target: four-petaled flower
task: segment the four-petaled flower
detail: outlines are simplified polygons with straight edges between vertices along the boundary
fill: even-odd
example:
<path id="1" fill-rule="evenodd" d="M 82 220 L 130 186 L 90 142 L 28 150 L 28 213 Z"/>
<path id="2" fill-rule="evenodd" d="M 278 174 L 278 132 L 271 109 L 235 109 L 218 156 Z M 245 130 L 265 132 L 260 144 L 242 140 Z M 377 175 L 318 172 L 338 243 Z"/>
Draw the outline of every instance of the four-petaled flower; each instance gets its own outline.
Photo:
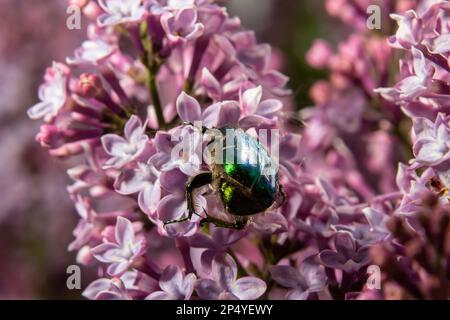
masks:
<path id="1" fill-rule="evenodd" d="M 162 291 L 156 291 L 152 293 L 145 298 L 148 300 L 189 300 L 193 292 L 196 276 L 192 273 L 184 275 L 182 270 L 177 266 L 167 266 L 163 272 L 159 280 L 159 286 Z"/>
<path id="2" fill-rule="evenodd" d="M 138 204 L 142 211 L 148 214 L 154 213 L 161 196 L 161 190 L 159 182 L 159 178 L 160 172 L 155 167 L 152 162 L 152 157 L 147 164 L 142 163 L 138 163 L 136 168 L 124 170 L 118 177 L 115 182 L 114 185 L 115 190 L 120 194 L 127 195 L 138 193 Z"/>
<path id="3" fill-rule="evenodd" d="M 270 272 L 273 279 L 276 282 L 280 285 L 287 288 L 292 288 L 286 293 L 286 298 L 290 300 L 306 300 L 311 293 L 315 293 L 320 291 L 324 288 L 326 280 L 325 272 L 323 266 L 317 265 L 307 259 L 301 263 L 299 269 L 286 265 L 279 265 L 270 267 Z"/>
<path id="4" fill-rule="evenodd" d="M 382 95 L 383 98 L 390 101 L 400 102 L 413 100 L 427 92 L 433 76 L 435 72 L 435 68 L 426 60 L 423 53 L 419 50 L 413 47 L 412 49 L 413 59 L 413 73 L 399 82 L 392 88 L 379 88 L 374 90 Z"/>
<path id="5" fill-rule="evenodd" d="M 114 278 L 110 279 L 106 278 L 100 278 L 91 283 L 83 292 L 83 296 L 91 300 L 131 300 L 124 283 L 120 278 Z"/>
<path id="6" fill-rule="evenodd" d="M 117 51 L 117 47 L 111 45 L 99 39 L 93 41 L 84 41 L 80 48 L 76 49 L 74 53 L 74 57 L 67 58 L 66 61 L 69 65 L 99 65 L 103 62 L 115 52 Z"/>
<path id="7" fill-rule="evenodd" d="M 320 259 L 324 265 L 331 268 L 340 269 L 348 273 L 355 272 L 369 263 L 369 250 L 370 246 L 366 245 L 357 248 L 354 237 L 348 232 L 342 231 L 336 233 L 334 237 L 335 250 L 323 250 L 319 255 Z"/>
<path id="8" fill-rule="evenodd" d="M 196 9 L 192 7 L 183 7 L 175 13 L 170 12 L 166 12 L 162 15 L 161 20 L 161 24 L 163 28 L 166 33 L 168 38 L 172 43 L 176 43 L 183 40 L 192 40 L 198 38 L 202 33 L 204 28 L 203 23 L 197 22 L 198 15 Z"/>
<path id="9" fill-rule="evenodd" d="M 237 279 L 237 267 L 236 263 L 230 255 L 224 253 L 222 254 L 218 254 L 213 260 L 212 264 L 211 279 L 201 279 L 197 280 L 195 287 L 200 298 L 212 300 L 217 299 L 230 299 L 251 300 L 259 298 L 265 292 L 267 287 L 265 282 L 259 278 L 248 276 Z"/>
<path id="10" fill-rule="evenodd" d="M 238 232 L 234 230 L 227 229 L 211 226 L 210 229 L 210 236 L 200 233 L 195 234 L 190 240 L 190 244 L 191 248 L 200 249 L 204 249 L 200 256 L 200 262 L 203 269 L 209 272 L 211 269 L 212 262 L 215 256 L 219 253 L 224 253 L 232 245 L 239 240 L 247 233 L 243 232 Z"/>
<path id="11" fill-rule="evenodd" d="M 101 278 L 94 281 L 83 291 L 82 295 L 87 298 L 92 300 L 129 300 L 138 297 L 144 297 L 156 289 L 157 284 L 155 280 L 144 273 L 134 270 L 132 271 L 128 271 L 119 277 L 107 278 Z"/>
<path id="12" fill-rule="evenodd" d="M 30 108 L 27 113 L 29 117 L 33 119 L 44 118 L 48 120 L 56 116 L 65 103 L 67 98 L 67 83 L 68 79 L 65 70 L 64 66 L 53 62 L 53 66 L 47 72 L 51 72 L 51 77 L 47 77 L 46 82 L 39 87 L 38 97 L 41 101 Z"/>
<path id="13" fill-rule="evenodd" d="M 420 164 L 428 166 L 436 166 L 450 159 L 450 117 L 446 116 L 441 112 L 437 117 L 434 123 L 428 119 L 424 118 L 417 118 L 414 120 L 413 131 L 415 138 L 415 142 L 413 147 L 413 151 L 416 158 L 415 161 Z"/>
<path id="14" fill-rule="evenodd" d="M 414 10 L 408 10 L 404 15 L 392 14 L 391 13 L 390 17 L 395 20 L 399 26 L 395 36 L 389 39 L 392 45 L 398 48 L 403 48 L 408 49 L 412 46 L 417 45 L 421 41 L 423 36 L 422 32 L 423 23 L 422 19 L 419 18 Z"/>
<path id="15" fill-rule="evenodd" d="M 208 107 L 202 112 L 199 102 L 194 98 L 182 92 L 177 99 L 176 106 L 178 114 L 183 121 L 193 123 L 196 121 L 202 121 L 202 125 L 208 128 L 237 127 L 238 123 L 241 114 L 239 104 L 235 101 L 225 101 L 214 103 Z"/>
<path id="16" fill-rule="evenodd" d="M 100 26 L 111 26 L 124 23 L 137 23 L 141 21 L 144 17 L 146 12 L 144 6 L 143 7 L 140 0 L 99 0 L 99 5 L 105 12 L 98 17 L 97 21 Z"/>
<path id="17" fill-rule="evenodd" d="M 143 125 L 141 120 L 133 114 L 127 122 L 124 129 L 125 138 L 116 134 L 105 134 L 101 139 L 103 146 L 106 152 L 110 157 L 105 163 L 105 167 L 110 167 L 119 168 L 139 157 L 145 150 L 149 138 L 145 133 L 146 124 Z"/>
<path id="18" fill-rule="evenodd" d="M 274 99 L 269 99 L 262 101 L 262 86 L 257 86 L 259 87 L 252 88 L 245 91 L 241 94 L 240 103 L 244 116 L 239 122 L 239 127 L 246 129 L 254 127 L 258 127 L 262 125 L 270 125 L 275 117 L 277 117 L 283 106 L 280 100 Z"/>
<path id="19" fill-rule="evenodd" d="M 95 258 L 101 262 L 110 264 L 107 269 L 108 274 L 112 276 L 119 276 L 125 272 L 133 263 L 138 258 L 143 255 L 146 249 L 146 243 L 145 239 L 136 238 L 134 232 L 132 223 L 128 219 L 119 216 L 116 223 L 114 236 L 115 238 L 115 242 L 106 242 L 92 249 L 92 252 Z"/>

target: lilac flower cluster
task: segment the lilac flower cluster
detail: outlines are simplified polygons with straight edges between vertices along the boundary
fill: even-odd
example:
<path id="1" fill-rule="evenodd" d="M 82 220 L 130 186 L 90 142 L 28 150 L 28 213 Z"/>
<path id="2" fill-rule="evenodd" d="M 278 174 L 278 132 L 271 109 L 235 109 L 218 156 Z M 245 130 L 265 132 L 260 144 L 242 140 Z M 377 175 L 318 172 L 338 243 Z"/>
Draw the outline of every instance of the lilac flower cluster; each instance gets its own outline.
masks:
<path id="1" fill-rule="evenodd" d="M 39 93 L 40 102 L 30 108 L 28 113 L 31 118 L 45 120 L 36 139 L 54 156 L 81 158 L 83 163 L 67 171 L 74 182 L 68 189 L 81 218 L 68 249 L 78 251 L 77 262 L 98 267 L 100 277 L 85 289 L 84 296 L 91 299 L 340 299 L 366 296 L 366 269 L 373 261 L 369 249 L 379 243 L 390 243 L 395 236 L 386 226 L 390 215 L 406 215 L 410 226 L 421 225 L 415 214 L 420 210 L 426 192 L 436 192 L 443 203 L 448 201 L 449 168 L 448 63 L 448 3 L 425 3 L 403 14 L 403 5 L 393 17 L 399 24 L 397 35 L 389 40 L 391 45 L 408 51 L 402 60 L 398 83 L 392 88 L 388 88 L 397 73 L 392 67 L 396 55 L 385 38 L 371 34 L 356 24 L 358 30 L 334 52 L 326 40 L 316 40 L 306 59 L 313 67 L 330 69 L 330 80 L 317 82 L 310 91 L 316 106 L 301 110 L 300 114 L 306 123 L 301 134 L 289 131 L 283 121 L 286 115 L 283 97 L 290 95 L 286 76 L 271 68 L 271 47 L 258 43 L 253 32 L 243 29 L 238 18 L 231 18 L 223 6 L 208 0 L 94 0 L 81 2 L 84 12 L 95 21 L 88 26 L 88 39 L 63 63 L 55 63 L 47 71 Z M 207 169 L 203 155 L 196 151 L 207 143 L 200 131 L 190 124 L 199 121 L 207 128 L 235 127 L 257 137 L 261 129 L 281 129 L 279 145 L 279 179 L 285 194 L 285 202 L 251 218 L 243 231 L 202 225 L 198 216 L 176 224 L 164 224 L 187 216 L 186 183 L 191 176 Z M 204 187 L 195 196 L 196 212 L 227 219 L 223 205 L 211 187 Z M 397 170 L 398 161 L 408 161 L 409 139 L 402 129 L 407 120 L 404 115 L 413 119 L 412 139 L 414 159 Z M 353 24 L 361 14 L 354 1 L 342 1 L 350 11 L 345 20 Z M 188 139 L 180 153 L 177 146 Z"/>
<path id="2" fill-rule="evenodd" d="M 404 217 L 398 215 L 392 217 L 388 223 L 390 231 L 398 240 L 397 244 L 386 242 L 372 248 L 371 253 L 374 262 L 378 264 L 383 270 L 382 276 L 384 284 L 382 294 L 386 299 L 450 299 L 450 285 L 449 278 L 450 262 L 448 258 L 450 254 L 450 208 L 449 204 L 441 205 L 437 195 L 430 194 L 425 200 L 421 209 L 416 216 L 420 223 L 420 230 L 413 230 Z"/>
<path id="3" fill-rule="evenodd" d="M 402 15 L 391 15 L 399 25 L 396 35 L 389 38 L 390 45 L 407 51 L 405 57 L 400 60 L 400 77 L 394 87 L 377 89 L 383 98 L 396 104 L 412 122 L 411 139 L 413 145 L 412 149 L 414 158 L 407 165 L 401 164 L 397 174 L 397 183 L 403 196 L 400 206 L 396 211 L 401 214 L 412 215 L 421 210 L 421 200 L 427 192 L 433 192 L 439 195 L 440 201 L 444 204 L 449 202 L 448 188 L 450 184 L 450 127 L 449 106 L 450 91 L 449 87 L 450 75 L 449 53 L 450 49 L 450 27 L 448 23 L 448 16 L 450 12 L 450 3 L 443 1 L 420 6 L 417 11 L 411 10 Z"/>
<path id="4" fill-rule="evenodd" d="M 418 233 L 422 222 L 417 216 L 423 209 L 423 200 L 431 194 L 437 194 L 443 206 L 449 201 L 448 193 L 450 168 L 449 153 L 449 75 L 449 3 L 445 1 L 384 1 L 378 4 L 384 13 L 396 8 L 390 16 L 399 25 L 396 34 L 387 38 L 364 30 L 363 4 L 342 0 L 339 11 L 330 0 L 326 9 L 359 30 L 350 36 L 346 42 L 339 44 L 338 52 L 334 53 L 329 43 L 318 39 L 308 53 L 307 59 L 314 68 L 326 68 L 331 71 L 330 82 L 320 81 L 311 90 L 311 96 L 319 108 L 305 109 L 304 114 L 308 117 L 310 126 L 304 131 L 304 141 L 308 141 L 305 157 L 311 156 L 311 149 L 318 153 L 317 158 L 337 160 L 337 156 L 330 157 L 330 153 L 338 153 L 344 159 L 319 170 L 329 173 L 336 186 L 352 188 L 367 204 L 361 211 L 368 220 L 369 225 L 345 226 L 353 235 L 347 239 L 336 238 L 335 246 L 366 238 L 377 243 L 396 243 L 395 236 L 386 227 L 389 216 L 404 215 L 407 223 Z M 325 266 L 338 267 L 326 261 L 331 257 L 337 258 L 337 254 L 325 249 L 319 256 Z M 392 296 L 364 289 L 361 298 L 388 298 Z M 350 245 L 354 263 L 361 259 L 357 246 Z M 398 51 L 394 49 L 405 50 L 400 60 L 400 68 L 396 69 Z M 341 269 L 348 270 L 353 267 L 341 263 Z M 351 211 L 347 219 L 355 219 L 355 211 Z M 367 254 L 368 249 L 363 246 L 358 249 Z M 323 136 L 317 140 L 317 132 L 321 132 Z M 372 257 L 371 264 L 380 261 Z M 347 293 L 348 298 L 355 297 L 352 293 Z M 394 78 L 396 84 L 389 87 Z M 412 125 L 410 136 L 407 129 Z M 414 159 L 410 160 L 411 148 Z M 352 271 L 354 277 L 358 267 Z M 342 277 L 341 286 L 346 283 Z M 381 17 L 384 22 L 389 17 Z"/>

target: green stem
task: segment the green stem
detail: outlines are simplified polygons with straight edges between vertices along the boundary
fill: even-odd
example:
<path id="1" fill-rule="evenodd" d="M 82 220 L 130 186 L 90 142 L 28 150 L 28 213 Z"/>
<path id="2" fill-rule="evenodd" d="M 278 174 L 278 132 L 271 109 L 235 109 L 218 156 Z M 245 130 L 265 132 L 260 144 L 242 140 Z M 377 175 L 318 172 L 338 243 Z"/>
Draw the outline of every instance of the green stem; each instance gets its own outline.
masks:
<path id="1" fill-rule="evenodd" d="M 106 110 L 103 111 L 103 116 L 107 119 L 107 123 L 110 123 L 110 129 L 114 132 L 118 134 L 122 134 L 124 128 L 127 120 L 114 113 L 106 109 Z"/>
<path id="2" fill-rule="evenodd" d="M 157 118 L 159 127 L 163 129 L 167 128 L 167 124 L 165 121 L 162 109 L 162 107 L 159 95 L 157 86 L 156 81 L 157 68 L 153 65 L 151 65 L 147 64 L 148 74 L 148 85 L 150 92 L 153 104 Z"/>
<path id="3" fill-rule="evenodd" d="M 141 56 L 141 61 L 147 69 L 148 75 L 147 83 L 157 118 L 158 122 L 158 126 L 162 129 L 167 129 L 167 124 L 164 118 L 161 101 L 159 96 L 158 89 L 156 81 L 156 77 L 158 73 L 159 69 L 159 65 L 155 58 L 155 56 L 153 53 L 152 46 L 150 42 L 147 37 L 147 24 L 142 24 L 139 31 L 140 35 L 140 40 L 142 44 L 142 50 L 144 51 Z"/>

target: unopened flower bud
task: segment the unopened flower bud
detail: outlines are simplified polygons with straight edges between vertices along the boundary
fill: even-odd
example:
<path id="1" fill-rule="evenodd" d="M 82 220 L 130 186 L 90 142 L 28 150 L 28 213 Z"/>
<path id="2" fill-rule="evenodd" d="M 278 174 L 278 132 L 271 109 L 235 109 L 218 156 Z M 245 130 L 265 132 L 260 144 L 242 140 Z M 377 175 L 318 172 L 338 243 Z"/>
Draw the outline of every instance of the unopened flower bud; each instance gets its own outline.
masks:
<path id="1" fill-rule="evenodd" d="M 103 86 L 101 80 L 97 75 L 93 74 L 87 74 L 85 73 L 80 76 L 79 81 L 79 93 L 83 96 L 87 98 L 93 98 L 100 94 L 103 89 Z"/>
<path id="2" fill-rule="evenodd" d="M 69 5 L 79 6 L 77 7 L 82 8 L 83 8 L 91 1 L 87 0 L 69 0 Z"/>

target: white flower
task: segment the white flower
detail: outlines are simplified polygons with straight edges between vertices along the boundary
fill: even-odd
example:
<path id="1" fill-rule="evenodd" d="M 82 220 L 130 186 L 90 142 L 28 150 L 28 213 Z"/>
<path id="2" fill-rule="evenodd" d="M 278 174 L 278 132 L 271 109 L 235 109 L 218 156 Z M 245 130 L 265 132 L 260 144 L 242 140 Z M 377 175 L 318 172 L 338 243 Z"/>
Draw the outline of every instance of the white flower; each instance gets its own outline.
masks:
<path id="1" fill-rule="evenodd" d="M 27 112 L 28 116 L 32 119 L 36 119 L 44 117 L 54 117 L 65 104 L 67 97 L 67 78 L 63 70 L 54 62 L 51 70 L 53 76 L 40 86 L 38 94 L 39 98 L 41 101 L 30 108 Z"/>
<path id="2" fill-rule="evenodd" d="M 124 23 L 135 23 L 140 22 L 143 18 L 145 14 L 145 10 L 141 3 L 141 0 L 99 0 L 99 4 L 101 8 L 106 12 L 99 16 L 97 21 L 100 26 L 110 26 L 119 24 Z"/>
<path id="3" fill-rule="evenodd" d="M 443 113 L 439 113 L 434 123 L 428 119 L 424 118 L 418 118 L 414 119 L 413 133 L 415 137 L 415 141 L 413 149 L 417 162 L 429 166 L 435 166 L 447 161 L 450 157 L 450 127 L 449 122 Z"/>
<path id="4" fill-rule="evenodd" d="M 74 57 L 68 57 L 65 61 L 69 64 L 74 64 L 78 65 L 87 64 L 100 64 L 107 58 L 117 50 L 117 48 L 112 46 L 105 42 L 99 39 L 93 41 L 84 41 L 81 46 L 81 47 L 75 50 Z"/>
<path id="5" fill-rule="evenodd" d="M 144 253 L 146 248 L 146 244 L 145 239 L 138 239 L 135 235 L 132 224 L 129 220 L 123 217 L 119 216 L 116 223 L 115 230 L 115 242 L 107 242 L 99 245 L 91 250 L 95 258 L 101 262 L 110 264 L 106 272 L 112 276 L 120 276 L 132 265 L 134 261 Z"/>
<path id="6" fill-rule="evenodd" d="M 386 99 L 390 101 L 410 101 L 415 99 L 427 92 L 429 84 L 435 72 L 435 68 L 427 62 L 422 52 L 415 48 L 412 48 L 413 58 L 413 69 L 414 73 L 400 81 L 392 88 L 380 88 L 373 90 L 379 93 Z"/>
<path id="7" fill-rule="evenodd" d="M 145 123 L 143 126 L 141 121 L 137 116 L 133 115 L 128 121 L 125 126 L 124 132 L 125 138 L 116 134 L 106 134 L 101 139 L 104 149 L 111 157 L 105 162 L 105 168 L 110 167 L 119 168 L 127 163 L 136 159 L 144 151 L 148 141 L 148 137 L 145 133 Z"/>
<path id="8" fill-rule="evenodd" d="M 115 189 L 119 194 L 128 195 L 138 193 L 138 203 L 141 209 L 146 213 L 151 213 L 155 212 L 158 203 L 161 197 L 161 190 L 159 182 L 159 171 L 154 166 L 151 158 L 147 164 L 142 163 L 138 163 L 136 168 L 124 170 L 121 173 L 116 180 L 114 185 Z"/>

